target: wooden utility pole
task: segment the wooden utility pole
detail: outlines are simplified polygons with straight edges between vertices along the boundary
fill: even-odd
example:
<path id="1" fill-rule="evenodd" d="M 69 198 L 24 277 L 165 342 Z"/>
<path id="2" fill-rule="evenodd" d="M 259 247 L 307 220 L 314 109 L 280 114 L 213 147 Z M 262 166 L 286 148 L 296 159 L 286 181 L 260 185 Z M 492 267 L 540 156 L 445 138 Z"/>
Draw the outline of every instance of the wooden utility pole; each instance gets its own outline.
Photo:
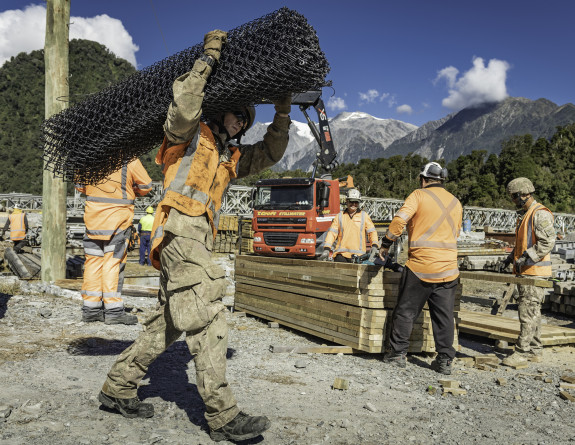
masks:
<path id="1" fill-rule="evenodd" d="M 46 32 L 44 53 L 45 57 L 45 119 L 67 108 L 67 99 L 69 95 L 68 77 L 69 73 L 69 32 L 70 0 L 47 0 L 46 17 Z M 66 185 L 63 180 L 44 168 L 43 175 L 42 235 L 42 246 L 41 277 L 43 281 L 52 281 L 65 278 L 66 266 Z"/>

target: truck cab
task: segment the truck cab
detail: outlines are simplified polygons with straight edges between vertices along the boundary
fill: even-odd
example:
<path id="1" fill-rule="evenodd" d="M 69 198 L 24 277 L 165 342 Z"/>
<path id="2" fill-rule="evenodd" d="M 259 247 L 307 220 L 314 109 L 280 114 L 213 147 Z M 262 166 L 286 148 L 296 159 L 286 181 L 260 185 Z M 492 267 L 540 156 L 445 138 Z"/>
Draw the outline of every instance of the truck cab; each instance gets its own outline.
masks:
<path id="1" fill-rule="evenodd" d="M 338 180 L 318 178 L 283 178 L 259 180 L 255 185 L 253 193 L 253 213 L 252 228 L 254 232 L 253 249 L 255 254 L 299 258 L 313 258 L 322 252 L 326 233 L 334 219 L 340 211 L 340 184 Z"/>

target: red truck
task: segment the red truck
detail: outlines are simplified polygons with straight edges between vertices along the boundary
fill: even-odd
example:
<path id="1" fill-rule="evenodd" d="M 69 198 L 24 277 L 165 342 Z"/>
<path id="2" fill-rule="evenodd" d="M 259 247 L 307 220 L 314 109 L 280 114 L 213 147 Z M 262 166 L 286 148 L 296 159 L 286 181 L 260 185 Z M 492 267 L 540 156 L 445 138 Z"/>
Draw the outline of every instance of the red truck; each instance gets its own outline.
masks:
<path id="1" fill-rule="evenodd" d="M 340 189 L 354 186 L 350 176 L 336 180 L 320 178 L 291 178 L 259 180 L 256 184 L 253 195 L 253 209 L 252 230 L 254 231 L 253 248 L 255 254 L 277 256 L 313 258 L 323 252 L 323 242 L 334 217 L 340 212 Z"/>

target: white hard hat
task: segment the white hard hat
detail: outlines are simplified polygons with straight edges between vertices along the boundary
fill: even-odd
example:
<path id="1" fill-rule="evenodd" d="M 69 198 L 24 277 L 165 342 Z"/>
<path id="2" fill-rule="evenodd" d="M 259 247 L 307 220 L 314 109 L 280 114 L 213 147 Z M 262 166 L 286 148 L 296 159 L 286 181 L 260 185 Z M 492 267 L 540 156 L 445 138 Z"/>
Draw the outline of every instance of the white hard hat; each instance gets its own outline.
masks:
<path id="1" fill-rule="evenodd" d="M 425 165 L 421 168 L 420 176 L 437 180 L 443 181 L 447 178 L 448 174 L 447 169 L 442 167 L 436 162 L 430 162 Z"/>
<path id="2" fill-rule="evenodd" d="M 352 188 L 347 191 L 347 200 L 358 201 L 362 200 L 361 199 L 361 195 L 358 189 Z"/>

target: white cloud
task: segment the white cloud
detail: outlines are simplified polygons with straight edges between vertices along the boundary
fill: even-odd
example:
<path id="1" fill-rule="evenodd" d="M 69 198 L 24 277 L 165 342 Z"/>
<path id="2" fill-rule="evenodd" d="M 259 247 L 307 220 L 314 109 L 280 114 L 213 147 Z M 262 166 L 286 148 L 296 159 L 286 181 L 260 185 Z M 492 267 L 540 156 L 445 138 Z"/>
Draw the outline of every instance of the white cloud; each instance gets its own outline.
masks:
<path id="1" fill-rule="evenodd" d="M 348 107 L 347 106 L 343 98 L 335 97 L 331 97 L 328 99 L 327 106 L 328 108 L 333 111 L 340 111 L 344 110 Z"/>
<path id="2" fill-rule="evenodd" d="M 365 93 L 360 92 L 359 95 L 360 99 L 360 103 L 372 103 L 379 97 L 379 93 L 378 91 L 374 89 L 370 89 Z"/>
<path id="3" fill-rule="evenodd" d="M 401 105 L 396 108 L 396 112 L 400 114 L 407 114 L 411 115 L 413 112 L 413 110 L 411 106 L 406 104 L 402 104 L 404 105 Z"/>
<path id="4" fill-rule="evenodd" d="M 443 78 L 446 79 L 449 91 L 449 96 L 443 99 L 442 104 L 446 107 L 453 110 L 459 110 L 469 106 L 487 102 L 497 102 L 503 100 L 508 97 L 506 86 L 506 75 L 511 66 L 508 62 L 496 59 L 491 59 L 486 67 L 483 58 L 475 57 L 473 60 L 473 67 L 458 78 L 459 72 L 455 67 L 448 67 L 439 71 L 434 83 Z"/>
<path id="5" fill-rule="evenodd" d="M 8 10 L 0 13 L 0 67 L 6 61 L 22 52 L 29 52 L 44 48 L 46 17 L 46 7 L 39 5 L 30 5 L 21 10 Z M 70 39 L 78 38 L 96 41 L 104 45 L 117 56 L 126 59 L 131 65 L 137 66 L 135 53 L 140 49 L 134 44 L 132 38 L 125 28 L 120 20 L 112 18 L 105 14 L 90 18 L 76 17 L 70 17 Z"/>

